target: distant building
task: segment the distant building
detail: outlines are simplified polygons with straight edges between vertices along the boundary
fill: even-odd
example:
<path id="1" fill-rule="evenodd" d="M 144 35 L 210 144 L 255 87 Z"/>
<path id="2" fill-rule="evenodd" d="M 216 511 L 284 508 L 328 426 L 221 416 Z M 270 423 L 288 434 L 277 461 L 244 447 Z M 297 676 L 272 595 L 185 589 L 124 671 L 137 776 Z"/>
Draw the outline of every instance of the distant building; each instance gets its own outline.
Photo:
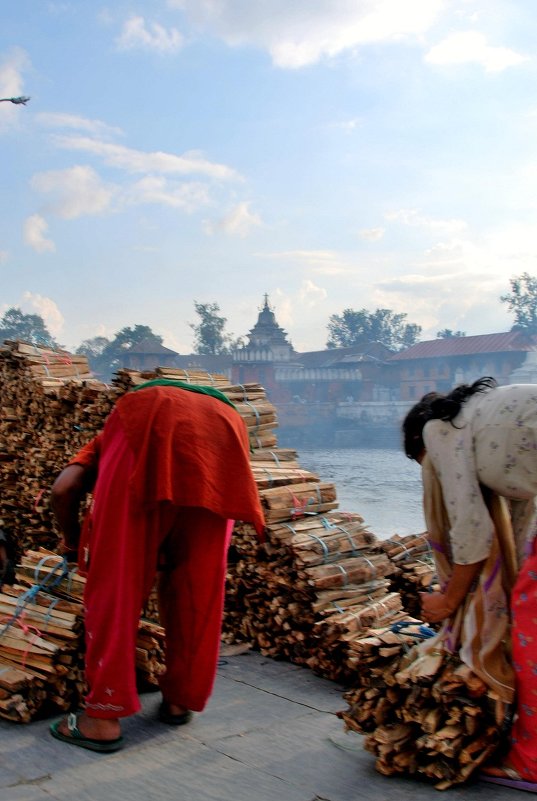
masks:
<path id="1" fill-rule="evenodd" d="M 177 354 L 174 364 L 175 367 L 183 369 L 187 371 L 206 371 L 211 374 L 218 375 L 225 375 L 231 381 L 231 354 L 193 354 L 181 355 Z"/>
<path id="2" fill-rule="evenodd" d="M 155 338 L 150 337 L 143 340 L 139 343 L 131 348 L 125 350 L 122 360 L 121 366 L 130 369 L 143 371 L 146 370 L 152 370 L 159 366 L 173 366 L 176 358 L 178 354 L 174 351 L 165 347 Z"/>
<path id="3" fill-rule="evenodd" d="M 500 384 L 519 383 L 537 383 L 537 337 L 517 331 L 474 336 L 454 337 L 420 342 L 405 350 L 391 356 L 390 363 L 397 371 L 400 397 L 402 401 L 414 401 L 431 391 L 447 392 L 457 384 L 470 383 L 483 376 L 493 376 Z"/>
<path id="4" fill-rule="evenodd" d="M 276 374 L 279 369 L 297 366 L 295 360 L 296 354 L 284 331 L 277 322 L 273 310 L 269 307 L 268 296 L 265 294 L 263 306 L 259 313 L 257 321 L 253 328 L 249 331 L 247 345 L 235 351 L 232 358 L 232 376 L 234 383 L 243 384 L 254 382 L 262 384 L 274 401 L 278 399 L 286 401 L 292 398 L 279 383 Z"/>
<path id="5" fill-rule="evenodd" d="M 125 351 L 122 361 L 122 366 L 126 368 L 143 371 L 148 370 L 153 370 L 157 367 L 170 367 L 192 372 L 198 370 L 221 375 L 225 375 L 231 379 L 231 358 L 230 354 L 220 355 L 214 355 L 192 354 L 182 355 L 160 344 L 157 339 L 149 338 L 143 340 L 137 345 Z"/>
<path id="6" fill-rule="evenodd" d="M 382 344 L 377 342 L 348 347 L 301 353 L 295 351 L 285 332 L 278 323 L 265 294 L 264 304 L 259 313 L 257 322 L 249 332 L 247 345 L 233 353 L 232 375 L 235 383 L 257 382 L 262 384 L 274 403 L 335 403 L 343 399 L 372 400 L 390 396 L 394 390 L 391 386 L 387 367 L 391 351 Z"/>
<path id="7" fill-rule="evenodd" d="M 345 402 L 352 404 L 368 401 L 391 400 L 398 390 L 390 378 L 395 373 L 388 363 L 392 352 L 381 343 L 375 342 L 350 347 L 300 353 L 293 348 L 284 329 L 279 326 L 266 294 L 256 323 L 249 333 L 247 344 L 233 353 L 232 378 L 234 383 L 242 384 L 253 382 L 262 384 L 269 398 L 277 406 L 279 425 L 284 441 L 288 438 L 304 440 L 332 441 L 338 421 L 336 412 L 338 404 Z"/>

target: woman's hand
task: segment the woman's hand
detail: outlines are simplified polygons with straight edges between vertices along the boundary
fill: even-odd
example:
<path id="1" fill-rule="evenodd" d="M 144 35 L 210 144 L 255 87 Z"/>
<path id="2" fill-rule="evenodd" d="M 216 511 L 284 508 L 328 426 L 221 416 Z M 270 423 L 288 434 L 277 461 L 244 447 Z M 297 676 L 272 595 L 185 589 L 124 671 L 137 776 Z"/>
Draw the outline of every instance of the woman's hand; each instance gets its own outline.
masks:
<path id="1" fill-rule="evenodd" d="M 434 623 L 439 622 L 453 615 L 456 611 L 466 600 L 474 585 L 484 564 L 484 560 L 476 563 L 468 564 L 454 564 L 451 577 L 443 592 L 419 593 L 422 611 L 423 621 Z"/>
<path id="2" fill-rule="evenodd" d="M 58 553 L 65 558 L 68 563 L 78 563 L 78 547 L 74 547 L 67 545 L 64 539 L 59 541 L 58 549 Z"/>
<path id="3" fill-rule="evenodd" d="M 452 606 L 448 601 L 445 594 L 441 592 L 430 592 L 432 593 L 420 592 L 420 597 L 422 618 L 425 622 L 434 623 L 440 622 L 449 617 L 453 614 L 454 610 Z"/>

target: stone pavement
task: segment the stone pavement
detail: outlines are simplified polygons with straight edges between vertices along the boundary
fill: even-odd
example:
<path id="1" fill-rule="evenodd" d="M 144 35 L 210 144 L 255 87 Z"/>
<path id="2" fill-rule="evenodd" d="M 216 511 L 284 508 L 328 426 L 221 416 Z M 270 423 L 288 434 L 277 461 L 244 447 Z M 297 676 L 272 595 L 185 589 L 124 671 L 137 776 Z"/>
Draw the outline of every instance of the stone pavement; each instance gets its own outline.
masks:
<path id="1" fill-rule="evenodd" d="M 444 797 L 449 801 L 521 801 L 519 791 L 476 782 L 440 793 L 429 784 L 419 780 L 383 777 L 374 770 L 372 756 L 363 749 L 361 736 L 347 732 L 334 713 L 345 707 L 341 688 L 297 666 L 264 658 L 253 652 L 222 658 L 213 696 L 206 710 L 185 727 L 171 728 L 157 721 L 156 712 L 161 697 L 157 692 L 142 695 L 143 711 L 124 722 L 125 747 L 114 754 L 98 754 L 60 743 L 48 734 L 49 720 L 20 725 L 0 721 L 0 801 L 198 801 L 366 801 L 418 801 Z"/>

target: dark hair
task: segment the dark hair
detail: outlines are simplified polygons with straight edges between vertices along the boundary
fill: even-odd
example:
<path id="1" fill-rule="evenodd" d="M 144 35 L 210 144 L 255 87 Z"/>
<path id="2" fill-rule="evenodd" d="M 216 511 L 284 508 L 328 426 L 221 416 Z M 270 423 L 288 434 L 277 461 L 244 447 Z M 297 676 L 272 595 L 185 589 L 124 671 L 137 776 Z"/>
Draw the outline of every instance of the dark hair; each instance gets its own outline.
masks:
<path id="1" fill-rule="evenodd" d="M 446 421 L 452 421 L 459 413 L 463 405 L 469 397 L 480 392 L 485 392 L 497 386 L 497 381 L 492 377 L 482 377 L 470 385 L 464 384 L 455 387 L 450 393 L 446 394 L 431 392 L 424 395 L 418 403 L 413 406 L 406 416 L 402 425 L 403 445 L 406 456 L 413 460 L 417 460 L 424 449 L 423 434 L 423 429 L 428 420 L 439 419 Z"/>

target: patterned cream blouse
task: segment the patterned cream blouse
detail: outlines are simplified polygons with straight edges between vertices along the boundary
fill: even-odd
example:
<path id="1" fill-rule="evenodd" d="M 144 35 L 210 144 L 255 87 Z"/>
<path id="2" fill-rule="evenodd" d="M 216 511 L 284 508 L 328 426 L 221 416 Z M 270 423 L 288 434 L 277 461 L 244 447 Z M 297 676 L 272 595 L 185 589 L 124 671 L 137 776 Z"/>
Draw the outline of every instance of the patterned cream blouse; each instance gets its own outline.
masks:
<path id="1" fill-rule="evenodd" d="M 440 482 L 451 527 L 450 536 L 453 563 L 471 564 L 486 558 L 489 552 L 492 534 L 492 522 L 485 505 L 480 488 L 480 483 L 509 499 L 519 561 L 523 559 L 526 542 L 533 534 L 535 519 L 535 498 L 537 494 L 537 385 L 505 385 L 470 397 L 452 423 L 433 419 L 425 425 L 423 433 L 425 447 Z"/>

